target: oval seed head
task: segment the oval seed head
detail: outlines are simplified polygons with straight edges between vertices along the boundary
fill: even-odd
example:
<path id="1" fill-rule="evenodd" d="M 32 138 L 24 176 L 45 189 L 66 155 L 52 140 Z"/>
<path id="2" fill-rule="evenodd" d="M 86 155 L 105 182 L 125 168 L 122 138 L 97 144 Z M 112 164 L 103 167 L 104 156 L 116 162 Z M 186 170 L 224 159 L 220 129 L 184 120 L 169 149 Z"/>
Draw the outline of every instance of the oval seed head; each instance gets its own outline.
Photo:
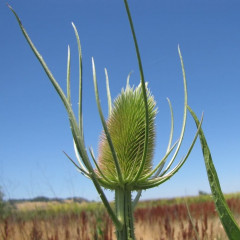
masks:
<path id="1" fill-rule="evenodd" d="M 117 157 L 122 174 L 123 182 L 129 186 L 133 190 L 136 183 L 132 182 L 137 173 L 140 166 L 144 150 L 145 132 L 145 106 L 143 97 L 141 84 L 135 88 L 130 88 L 129 84 L 127 84 L 126 89 L 122 89 L 121 94 L 115 99 L 111 113 L 107 121 L 107 125 Z M 105 177 L 114 182 L 112 189 L 115 189 L 120 186 L 114 161 L 105 133 L 103 132 L 100 138 L 98 162 L 99 167 Z M 140 178 L 142 177 L 150 171 L 152 167 L 152 163 L 155 141 L 155 118 L 157 110 L 155 109 L 156 104 L 153 97 L 148 89 L 146 84 L 147 97 L 149 118 L 148 119 L 149 123 L 148 148 L 145 164 Z M 99 172 L 98 175 L 100 177 Z"/>

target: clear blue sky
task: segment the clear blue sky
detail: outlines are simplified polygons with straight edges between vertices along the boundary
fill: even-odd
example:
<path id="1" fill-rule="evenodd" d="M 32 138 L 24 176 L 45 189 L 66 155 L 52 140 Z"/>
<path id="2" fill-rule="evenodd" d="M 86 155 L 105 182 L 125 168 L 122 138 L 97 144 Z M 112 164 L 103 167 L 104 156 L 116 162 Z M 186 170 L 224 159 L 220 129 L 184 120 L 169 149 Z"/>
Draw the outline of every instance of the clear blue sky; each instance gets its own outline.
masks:
<path id="1" fill-rule="evenodd" d="M 240 1 L 214 0 L 210 1 L 174 0 L 170 1 L 164 0 L 137 1 L 129 0 L 130 6 L 141 53 L 146 80 L 157 102 L 159 112 L 157 116 L 157 141 L 154 162 L 158 161 L 164 153 L 167 146 L 170 123 L 170 117 L 166 97 L 171 99 L 175 116 L 175 130 L 174 139 L 179 138 L 183 109 L 183 89 L 181 68 L 176 46 L 180 44 L 186 70 L 190 105 L 200 117 L 203 110 L 205 115 L 203 126 L 224 192 L 240 191 L 240 126 L 240 5 Z M 0 177 L 0 181 L 7 198 L 26 198 L 42 195 L 50 197 L 63 197 L 80 196 L 93 200 L 99 200 L 92 183 L 79 174 L 65 156 L 63 150 L 74 158 L 71 134 L 65 109 L 41 67 L 26 42 L 13 15 L 2 0 L 0 6 Z M 71 22 L 75 22 L 80 35 L 83 52 L 84 82 L 83 109 L 86 146 L 92 146 L 97 156 L 99 135 L 102 129 L 95 102 L 91 68 L 91 57 L 94 55 L 102 105 L 107 116 L 107 103 L 105 87 L 104 66 L 108 69 L 112 96 L 114 99 L 125 85 L 128 73 L 132 70 L 131 84 L 139 84 L 139 75 L 135 52 L 123 0 L 60 0 L 22 1 L 10 0 L 9 4 L 17 11 L 30 36 L 60 84 L 65 90 L 67 50 L 67 45 L 70 44 L 72 55 L 72 89 L 74 110 L 77 105 L 77 85 L 78 71 L 77 46 Z M 169 181 L 152 190 L 148 190 L 143 193 L 143 199 L 195 195 L 201 190 L 210 192 L 199 142 L 199 140 L 188 160 L 181 170 Z M 196 130 L 193 121 L 189 115 L 184 143 L 177 160 L 181 159 L 189 146 Z M 109 199 L 113 199 L 112 192 L 106 192 Z"/>

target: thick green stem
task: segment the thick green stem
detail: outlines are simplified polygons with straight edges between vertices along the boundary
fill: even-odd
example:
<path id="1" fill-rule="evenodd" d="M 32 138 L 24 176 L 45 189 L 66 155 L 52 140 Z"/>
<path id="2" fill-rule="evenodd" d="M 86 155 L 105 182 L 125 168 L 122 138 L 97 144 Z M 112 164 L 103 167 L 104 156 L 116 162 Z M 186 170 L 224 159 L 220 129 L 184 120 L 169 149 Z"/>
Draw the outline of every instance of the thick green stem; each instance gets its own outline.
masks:
<path id="1" fill-rule="evenodd" d="M 117 189 L 115 192 L 115 198 L 116 212 L 118 219 L 123 225 L 122 229 L 120 230 L 116 230 L 116 232 L 117 240 L 135 240 L 134 231 L 134 226 L 133 211 L 131 197 L 131 191 L 130 191 L 126 189 Z"/>

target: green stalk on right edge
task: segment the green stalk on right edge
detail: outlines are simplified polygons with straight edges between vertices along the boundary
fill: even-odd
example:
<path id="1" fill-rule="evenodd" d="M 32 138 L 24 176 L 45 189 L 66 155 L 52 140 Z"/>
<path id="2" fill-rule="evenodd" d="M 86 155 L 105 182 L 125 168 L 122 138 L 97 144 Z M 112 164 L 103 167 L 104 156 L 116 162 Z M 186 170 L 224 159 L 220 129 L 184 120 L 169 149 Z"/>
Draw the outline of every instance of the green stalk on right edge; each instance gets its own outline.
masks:
<path id="1" fill-rule="evenodd" d="M 214 166 L 209 148 L 205 137 L 202 128 L 201 128 L 199 132 L 199 135 L 202 148 L 203 155 L 205 162 L 206 169 L 210 186 L 217 211 L 225 231 L 227 235 L 230 240 L 239 240 L 240 238 L 240 229 L 235 220 L 231 211 L 228 206 L 221 189 L 220 183 L 218 177 L 217 172 Z M 188 105 L 188 110 L 189 110 L 195 122 L 197 127 L 199 127 L 199 121 L 196 115 L 190 107 Z"/>

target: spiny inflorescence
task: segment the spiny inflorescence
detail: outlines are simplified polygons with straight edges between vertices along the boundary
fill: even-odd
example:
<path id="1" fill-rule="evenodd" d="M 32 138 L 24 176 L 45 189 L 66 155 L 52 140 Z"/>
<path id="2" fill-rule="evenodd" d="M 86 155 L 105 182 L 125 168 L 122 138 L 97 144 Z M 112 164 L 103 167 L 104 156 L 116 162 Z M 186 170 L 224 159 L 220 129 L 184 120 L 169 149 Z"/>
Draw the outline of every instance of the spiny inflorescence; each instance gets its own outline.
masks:
<path id="1" fill-rule="evenodd" d="M 130 186 L 140 166 L 144 149 L 145 131 L 145 107 L 143 98 L 141 84 L 139 84 L 136 88 L 132 87 L 132 89 L 127 82 L 126 88 L 122 90 L 118 97 L 114 100 L 113 108 L 107 121 L 107 126 L 110 134 L 123 176 L 123 182 Z M 103 132 L 100 138 L 98 164 L 103 174 L 110 180 L 116 183 L 117 188 L 119 182 L 113 157 L 105 133 Z M 156 104 L 153 97 L 147 88 L 147 92 L 149 131 L 148 151 L 144 168 L 140 177 L 148 173 L 152 167 L 152 160 L 154 151 L 155 139 L 155 128 Z"/>

